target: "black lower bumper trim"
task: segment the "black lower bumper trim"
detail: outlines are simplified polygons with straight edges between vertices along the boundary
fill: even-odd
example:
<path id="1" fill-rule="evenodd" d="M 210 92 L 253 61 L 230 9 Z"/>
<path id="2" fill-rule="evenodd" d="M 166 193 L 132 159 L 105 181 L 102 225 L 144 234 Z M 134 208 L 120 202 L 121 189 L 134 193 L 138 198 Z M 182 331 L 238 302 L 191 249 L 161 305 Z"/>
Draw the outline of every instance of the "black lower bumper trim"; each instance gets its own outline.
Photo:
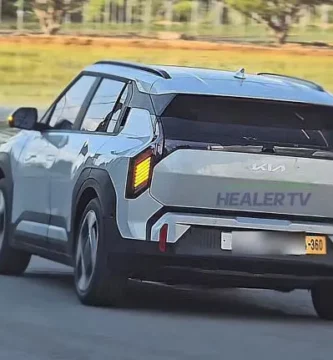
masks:
<path id="1" fill-rule="evenodd" d="M 333 275 L 329 276 L 302 276 L 279 274 L 265 274 L 247 273 L 234 271 L 218 270 L 207 270 L 195 268 L 173 267 L 164 267 L 158 274 L 159 281 L 163 281 L 172 284 L 173 280 L 175 284 L 191 284 L 210 287 L 247 288 L 274 289 L 284 291 L 290 291 L 296 289 L 309 289 L 319 282 L 328 282 L 333 283 Z"/>

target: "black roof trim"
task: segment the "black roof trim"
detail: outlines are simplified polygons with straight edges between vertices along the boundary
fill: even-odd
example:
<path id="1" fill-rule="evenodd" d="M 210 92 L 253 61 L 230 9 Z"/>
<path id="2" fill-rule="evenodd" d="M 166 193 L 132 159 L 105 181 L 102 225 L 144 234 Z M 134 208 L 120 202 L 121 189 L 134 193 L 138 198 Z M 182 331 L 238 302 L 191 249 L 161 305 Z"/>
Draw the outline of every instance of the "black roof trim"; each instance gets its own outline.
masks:
<path id="1" fill-rule="evenodd" d="M 167 71 L 150 66 L 137 63 L 128 62 L 122 61 L 111 61 L 103 60 L 95 63 L 96 65 L 98 64 L 102 64 L 119 66 L 128 67 L 130 68 L 148 72 L 157 76 L 161 77 L 165 79 L 171 79 L 171 77 Z"/>
<path id="2" fill-rule="evenodd" d="M 257 75 L 262 76 L 280 77 L 280 78 L 288 80 L 293 81 L 300 84 L 301 83 L 319 91 L 325 92 L 323 91 L 325 91 L 323 87 L 316 83 L 311 81 L 296 77 L 278 74 L 273 73 L 259 72 L 261 73 L 257 73 Z"/>

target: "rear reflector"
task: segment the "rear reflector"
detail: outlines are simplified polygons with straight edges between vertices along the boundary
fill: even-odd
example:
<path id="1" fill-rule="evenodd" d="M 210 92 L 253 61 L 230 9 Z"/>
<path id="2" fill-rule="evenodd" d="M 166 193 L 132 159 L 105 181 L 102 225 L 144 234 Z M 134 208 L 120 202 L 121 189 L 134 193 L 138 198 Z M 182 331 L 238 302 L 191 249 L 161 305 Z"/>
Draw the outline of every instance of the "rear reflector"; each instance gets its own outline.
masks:
<path id="1" fill-rule="evenodd" d="M 159 237 L 159 249 L 161 252 L 165 252 L 166 250 L 167 239 L 168 229 L 168 224 L 164 224 L 161 228 L 160 230 Z"/>

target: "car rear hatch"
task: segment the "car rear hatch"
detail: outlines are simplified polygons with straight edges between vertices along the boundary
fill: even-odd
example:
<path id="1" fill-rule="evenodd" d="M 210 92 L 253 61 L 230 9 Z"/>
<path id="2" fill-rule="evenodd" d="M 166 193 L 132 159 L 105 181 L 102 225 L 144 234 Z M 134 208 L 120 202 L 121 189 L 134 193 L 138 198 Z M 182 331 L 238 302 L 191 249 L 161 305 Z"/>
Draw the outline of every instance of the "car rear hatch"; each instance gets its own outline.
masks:
<path id="1" fill-rule="evenodd" d="M 150 189 L 152 196 L 165 205 L 190 208 L 203 209 L 229 210 L 239 212 L 277 213 L 284 215 L 304 215 L 314 217 L 333 217 L 333 154 L 332 150 L 333 134 L 333 111 L 331 107 L 305 104 L 212 97 L 181 95 L 174 98 L 166 108 L 161 117 L 165 140 L 165 157 L 155 165 Z"/>
<path id="2" fill-rule="evenodd" d="M 164 205 L 186 207 L 210 209 L 226 209 L 230 210 L 270 212 L 294 215 L 311 215 L 333 217 L 333 162 L 329 160 L 320 160 L 280 156 L 212 151 L 183 149 L 175 151 L 160 162 L 155 168 L 151 188 L 151 194 Z"/>

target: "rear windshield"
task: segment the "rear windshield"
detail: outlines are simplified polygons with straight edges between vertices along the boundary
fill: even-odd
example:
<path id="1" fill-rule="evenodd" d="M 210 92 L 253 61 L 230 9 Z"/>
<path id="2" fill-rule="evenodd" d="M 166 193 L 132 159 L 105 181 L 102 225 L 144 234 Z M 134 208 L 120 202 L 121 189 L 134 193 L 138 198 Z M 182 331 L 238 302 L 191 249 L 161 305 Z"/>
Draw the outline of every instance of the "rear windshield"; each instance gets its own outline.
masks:
<path id="1" fill-rule="evenodd" d="M 211 143 L 222 145 L 264 145 L 312 147 L 323 149 L 333 148 L 333 107 L 305 104 L 255 100 L 236 99 L 208 96 L 186 95 L 177 95 L 166 108 L 161 116 L 164 132 L 167 139 Z"/>

